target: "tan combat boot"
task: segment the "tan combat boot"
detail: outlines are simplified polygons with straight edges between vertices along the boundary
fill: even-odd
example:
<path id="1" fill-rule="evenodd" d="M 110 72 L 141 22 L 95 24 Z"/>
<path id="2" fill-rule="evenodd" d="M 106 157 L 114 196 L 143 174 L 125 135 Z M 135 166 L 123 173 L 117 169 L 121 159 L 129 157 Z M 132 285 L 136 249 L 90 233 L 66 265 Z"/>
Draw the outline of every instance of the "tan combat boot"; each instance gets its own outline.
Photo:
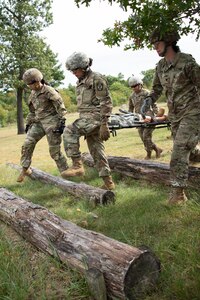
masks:
<path id="1" fill-rule="evenodd" d="M 100 188 L 108 190 L 113 190 L 115 187 L 115 185 L 113 181 L 111 176 L 106 176 L 102 177 L 102 178 L 104 182 L 104 185 Z"/>
<path id="2" fill-rule="evenodd" d="M 72 167 L 71 167 L 66 170 L 62 172 L 61 171 L 61 176 L 64 178 L 79 176 L 81 176 L 85 174 L 84 168 L 82 162 L 81 158 L 72 158 L 72 163 L 73 161 Z"/>
<path id="3" fill-rule="evenodd" d="M 168 204 L 172 205 L 177 204 L 182 204 L 186 202 L 187 200 L 187 198 L 184 191 L 184 188 L 180 187 L 174 187 L 171 192 L 170 195 L 168 202 Z"/>
<path id="4" fill-rule="evenodd" d="M 32 174 L 32 170 L 29 168 L 25 168 L 23 167 L 21 172 L 18 178 L 17 177 L 17 182 L 23 182 L 25 178 L 25 176 L 28 176 Z"/>
<path id="5" fill-rule="evenodd" d="M 163 153 L 163 149 L 160 148 L 155 145 L 154 148 L 154 149 L 156 153 L 156 158 L 160 158 L 161 156 L 162 151 Z"/>
<path id="6" fill-rule="evenodd" d="M 151 159 L 151 154 L 152 152 L 151 151 L 147 151 L 147 154 L 145 158 L 143 159 L 147 160 Z"/>

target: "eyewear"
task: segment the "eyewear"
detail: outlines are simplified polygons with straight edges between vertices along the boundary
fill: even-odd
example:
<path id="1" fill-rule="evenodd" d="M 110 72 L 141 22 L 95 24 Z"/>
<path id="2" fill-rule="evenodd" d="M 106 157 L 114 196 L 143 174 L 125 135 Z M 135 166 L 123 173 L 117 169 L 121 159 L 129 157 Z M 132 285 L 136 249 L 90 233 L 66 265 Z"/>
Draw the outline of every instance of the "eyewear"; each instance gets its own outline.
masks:
<path id="1" fill-rule="evenodd" d="M 38 81 L 33 80 L 33 81 L 27 84 L 28 85 L 32 85 Z"/>

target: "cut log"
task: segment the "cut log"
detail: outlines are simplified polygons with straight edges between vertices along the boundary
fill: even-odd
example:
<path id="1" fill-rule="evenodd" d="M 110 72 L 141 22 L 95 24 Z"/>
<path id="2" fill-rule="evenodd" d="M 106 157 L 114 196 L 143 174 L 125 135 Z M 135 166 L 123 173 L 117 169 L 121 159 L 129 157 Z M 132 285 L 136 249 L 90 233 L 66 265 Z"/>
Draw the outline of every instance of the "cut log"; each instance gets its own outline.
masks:
<path id="1" fill-rule="evenodd" d="M 169 164 L 161 163 L 150 161 L 138 160 L 127 157 L 108 156 L 109 165 L 112 171 L 119 173 L 123 175 L 131 177 L 137 180 L 144 180 L 153 183 L 161 183 L 165 185 L 170 185 L 170 171 Z M 200 168 L 196 167 L 189 166 L 189 172 L 188 187 L 197 188 L 197 190 L 200 186 Z M 83 162 L 88 166 L 93 167 L 94 163 L 91 155 L 87 153 L 83 153 L 82 156 Z"/>
<path id="2" fill-rule="evenodd" d="M 91 268 L 86 271 L 86 279 L 91 293 L 94 299 L 95 300 L 107 300 L 107 295 L 105 283 L 104 277 L 102 273 L 102 272 L 95 268 Z"/>
<path id="3" fill-rule="evenodd" d="M 120 299 L 139 299 L 154 288 L 159 277 L 160 269 L 160 262 L 152 252 L 148 249 L 140 249 L 115 240 L 99 233 L 81 228 L 73 223 L 60 218 L 45 208 L 27 201 L 4 188 L 0 188 L 0 219 L 9 225 L 28 241 L 44 252 L 56 257 L 62 262 L 82 273 L 86 276 L 87 269 L 97 269 L 103 274 L 104 278 L 108 297 Z"/>
<path id="4" fill-rule="evenodd" d="M 36 180 L 34 179 L 41 181 L 41 182 L 54 185 L 63 190 L 74 196 L 78 199 L 83 199 L 83 198 L 91 202 L 95 205 L 100 204 L 100 205 L 104 205 L 115 202 L 115 196 L 114 192 L 91 186 L 84 183 L 77 183 L 63 179 L 59 177 L 55 176 L 52 175 L 37 169 L 31 167 L 32 171 L 33 171 L 31 175 L 29 175 L 30 178 Z M 21 167 L 15 164 L 9 163 L 6 164 L 13 168 L 21 171 Z"/>

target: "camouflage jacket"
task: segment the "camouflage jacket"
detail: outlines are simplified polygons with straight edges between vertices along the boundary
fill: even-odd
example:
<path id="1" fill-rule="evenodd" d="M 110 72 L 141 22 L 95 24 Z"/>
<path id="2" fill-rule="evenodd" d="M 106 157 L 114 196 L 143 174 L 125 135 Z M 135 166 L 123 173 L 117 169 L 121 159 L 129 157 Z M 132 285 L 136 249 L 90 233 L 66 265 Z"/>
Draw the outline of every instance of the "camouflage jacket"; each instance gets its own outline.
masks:
<path id="1" fill-rule="evenodd" d="M 174 61 L 169 65 L 165 58 L 161 59 L 156 66 L 156 70 L 153 82 L 152 90 L 150 93 L 150 95 L 155 102 L 158 98 L 164 90 L 167 100 L 169 114 L 169 119 L 179 120 L 186 115 L 195 115 L 200 113 L 200 101 L 198 95 L 200 91 L 200 67 L 191 55 L 180 52 L 176 54 Z"/>
<path id="2" fill-rule="evenodd" d="M 134 112 L 140 114 L 141 112 L 141 108 L 143 104 L 144 99 L 149 95 L 149 91 L 145 89 L 143 89 L 138 93 L 133 92 L 130 96 L 129 99 L 129 104 L 128 102 L 129 108 L 129 112 Z M 158 110 L 157 104 L 155 102 L 152 107 L 151 111 L 149 111 L 149 114 L 153 116 L 153 115 L 157 114 Z"/>
<path id="3" fill-rule="evenodd" d="M 67 112 L 62 99 L 59 93 L 55 89 L 50 86 L 44 84 L 41 90 L 37 91 L 31 91 L 28 102 L 30 112 L 27 116 L 26 120 L 27 124 L 30 124 L 36 121 L 40 121 L 51 118 L 53 116 L 57 116 L 58 119 L 63 119 L 66 113 Z"/>
<path id="4" fill-rule="evenodd" d="M 105 78 L 100 74 L 89 70 L 85 78 L 77 82 L 76 92 L 77 96 L 77 105 L 80 116 L 95 116 L 99 121 L 106 120 L 110 115 L 112 111 L 112 100 L 109 91 L 107 82 Z"/>

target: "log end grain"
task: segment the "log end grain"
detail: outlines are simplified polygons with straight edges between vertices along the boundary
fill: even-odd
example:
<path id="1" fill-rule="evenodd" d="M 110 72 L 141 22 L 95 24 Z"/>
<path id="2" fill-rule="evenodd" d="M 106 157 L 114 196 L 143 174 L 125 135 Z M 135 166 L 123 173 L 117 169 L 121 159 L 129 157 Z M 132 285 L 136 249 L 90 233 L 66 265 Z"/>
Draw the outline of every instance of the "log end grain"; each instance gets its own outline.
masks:
<path id="1" fill-rule="evenodd" d="M 101 198 L 101 202 L 103 202 L 99 204 L 106 205 L 113 204 L 115 203 L 115 193 L 112 191 L 109 190 L 105 191 Z M 96 203 L 98 204 L 100 203 Z"/>
<path id="2" fill-rule="evenodd" d="M 135 260 L 132 261 L 127 272 L 125 276 L 124 283 L 124 293 L 129 300 L 134 300 L 143 298 L 146 294 L 151 292 L 154 289 L 159 277 L 160 271 L 161 269 L 160 262 L 152 252 L 148 250 L 146 250 Z"/>

